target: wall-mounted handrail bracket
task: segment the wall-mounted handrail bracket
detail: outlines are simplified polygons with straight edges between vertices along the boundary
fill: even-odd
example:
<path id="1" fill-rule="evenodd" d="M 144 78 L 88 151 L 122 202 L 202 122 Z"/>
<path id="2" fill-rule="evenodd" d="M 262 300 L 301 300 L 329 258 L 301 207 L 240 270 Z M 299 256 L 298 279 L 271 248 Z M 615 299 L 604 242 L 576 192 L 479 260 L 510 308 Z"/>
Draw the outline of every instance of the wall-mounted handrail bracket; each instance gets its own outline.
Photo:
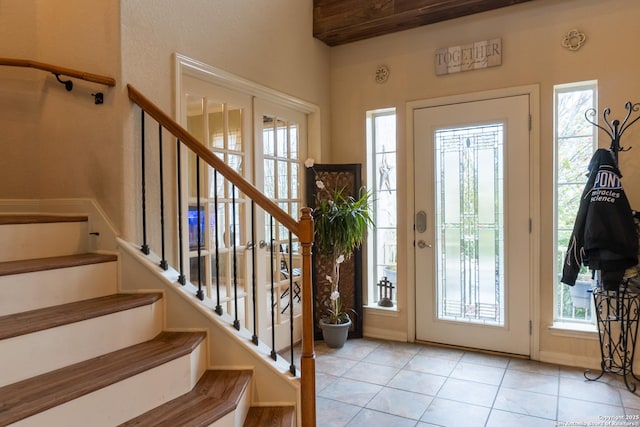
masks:
<path id="1" fill-rule="evenodd" d="M 98 93 L 94 93 L 90 94 L 96 99 L 94 101 L 96 105 L 99 105 L 104 103 L 104 94 L 101 92 L 96 92 Z"/>
<path id="2" fill-rule="evenodd" d="M 66 90 L 70 92 L 73 88 L 73 82 L 70 80 L 63 80 L 60 78 L 60 74 L 55 72 L 52 74 L 54 74 L 58 82 L 59 82 L 64 85 Z"/>

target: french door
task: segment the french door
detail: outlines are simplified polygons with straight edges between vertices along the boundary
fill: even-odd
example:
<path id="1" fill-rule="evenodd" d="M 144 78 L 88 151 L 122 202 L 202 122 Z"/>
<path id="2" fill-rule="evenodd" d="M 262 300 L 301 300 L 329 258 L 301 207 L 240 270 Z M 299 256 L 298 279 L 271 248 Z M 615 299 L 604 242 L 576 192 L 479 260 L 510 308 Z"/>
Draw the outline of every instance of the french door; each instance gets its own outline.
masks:
<path id="1" fill-rule="evenodd" d="M 256 99 L 254 103 L 254 121 L 256 140 L 254 151 L 256 176 L 255 184 L 259 188 L 283 210 L 295 219 L 299 219 L 303 201 L 302 186 L 303 163 L 306 157 L 306 115 L 275 104 L 266 100 Z M 290 322 L 294 321 L 294 341 L 300 340 L 302 331 L 301 323 L 302 319 L 301 247 L 296 236 L 291 234 L 286 228 L 273 220 L 260 209 L 256 225 L 265 232 L 262 234 L 264 242 L 270 242 L 263 256 L 264 262 L 268 269 L 275 271 L 273 283 L 269 280 L 264 281 L 258 292 L 265 295 L 263 300 L 268 303 L 264 308 L 266 313 L 274 310 L 274 317 L 267 316 L 267 322 L 263 324 L 263 331 L 272 327 L 272 322 L 276 325 L 275 332 L 276 342 L 287 343 Z"/>
<path id="2" fill-rule="evenodd" d="M 290 322 L 301 323 L 301 302 L 300 247 L 295 236 L 290 236 L 287 230 L 256 206 L 254 216 L 250 200 L 212 169 L 197 160 L 193 153 L 189 153 L 185 161 L 187 202 L 183 209 L 188 213 L 184 227 L 189 230 L 189 241 L 185 244 L 188 264 L 187 279 L 196 284 L 201 283 L 206 297 L 219 303 L 216 311 L 229 314 L 250 330 L 253 326 L 253 265 L 255 252 L 256 314 L 259 337 L 268 337 L 273 327 L 276 348 L 289 346 Z M 218 86 L 188 75 L 182 75 L 185 128 L 225 162 L 252 183 L 294 218 L 298 219 L 303 198 L 301 181 L 306 153 L 306 114 L 246 94 Z M 295 327 L 295 331 L 301 334 L 301 328 Z"/>
<path id="3" fill-rule="evenodd" d="M 530 354 L 529 343 L 530 251 L 529 95 L 517 95 L 468 102 L 442 103 L 413 108 L 414 160 L 416 318 L 416 339 L 421 340 L 526 355 Z"/>

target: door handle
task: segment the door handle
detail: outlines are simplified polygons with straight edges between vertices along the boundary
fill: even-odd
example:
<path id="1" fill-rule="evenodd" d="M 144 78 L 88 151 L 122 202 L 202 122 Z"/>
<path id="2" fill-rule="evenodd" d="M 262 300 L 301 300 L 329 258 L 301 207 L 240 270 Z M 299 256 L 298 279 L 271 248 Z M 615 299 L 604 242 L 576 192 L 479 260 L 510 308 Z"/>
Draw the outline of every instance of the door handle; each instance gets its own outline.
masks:
<path id="1" fill-rule="evenodd" d="M 424 240 L 420 240 L 417 242 L 417 246 L 422 249 L 423 248 L 431 248 L 434 247 L 430 244 L 427 244 Z"/>

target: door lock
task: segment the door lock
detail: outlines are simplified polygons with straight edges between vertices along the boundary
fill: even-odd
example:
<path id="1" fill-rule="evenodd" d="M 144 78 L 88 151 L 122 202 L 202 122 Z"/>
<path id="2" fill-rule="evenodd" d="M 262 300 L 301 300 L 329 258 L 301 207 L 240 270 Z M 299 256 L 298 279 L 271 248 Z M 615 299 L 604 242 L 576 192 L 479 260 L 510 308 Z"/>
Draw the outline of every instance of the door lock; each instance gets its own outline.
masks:
<path id="1" fill-rule="evenodd" d="M 426 212 L 421 210 L 415 216 L 415 230 L 419 233 L 423 233 L 426 231 L 427 225 L 427 217 Z"/>

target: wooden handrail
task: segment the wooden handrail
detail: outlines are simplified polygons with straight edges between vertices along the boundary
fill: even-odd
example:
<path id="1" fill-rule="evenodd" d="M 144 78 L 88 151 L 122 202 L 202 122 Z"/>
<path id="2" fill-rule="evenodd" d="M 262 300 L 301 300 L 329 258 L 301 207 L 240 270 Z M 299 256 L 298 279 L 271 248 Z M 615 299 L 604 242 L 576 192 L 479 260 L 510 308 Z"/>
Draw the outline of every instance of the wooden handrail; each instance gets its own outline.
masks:
<path id="1" fill-rule="evenodd" d="M 212 167 L 262 208 L 293 233 L 299 237 L 301 233 L 299 223 L 252 184 L 234 170 L 170 117 L 132 86 L 127 84 L 129 99 L 138 105 L 148 114 L 189 148 L 204 161 Z"/>
<path id="2" fill-rule="evenodd" d="M 116 83 L 114 78 L 99 75 L 72 69 L 49 64 L 31 60 L 6 58 L 0 58 L 0 65 L 7 66 L 33 68 L 54 73 L 54 74 L 63 75 L 80 79 L 113 87 Z"/>

